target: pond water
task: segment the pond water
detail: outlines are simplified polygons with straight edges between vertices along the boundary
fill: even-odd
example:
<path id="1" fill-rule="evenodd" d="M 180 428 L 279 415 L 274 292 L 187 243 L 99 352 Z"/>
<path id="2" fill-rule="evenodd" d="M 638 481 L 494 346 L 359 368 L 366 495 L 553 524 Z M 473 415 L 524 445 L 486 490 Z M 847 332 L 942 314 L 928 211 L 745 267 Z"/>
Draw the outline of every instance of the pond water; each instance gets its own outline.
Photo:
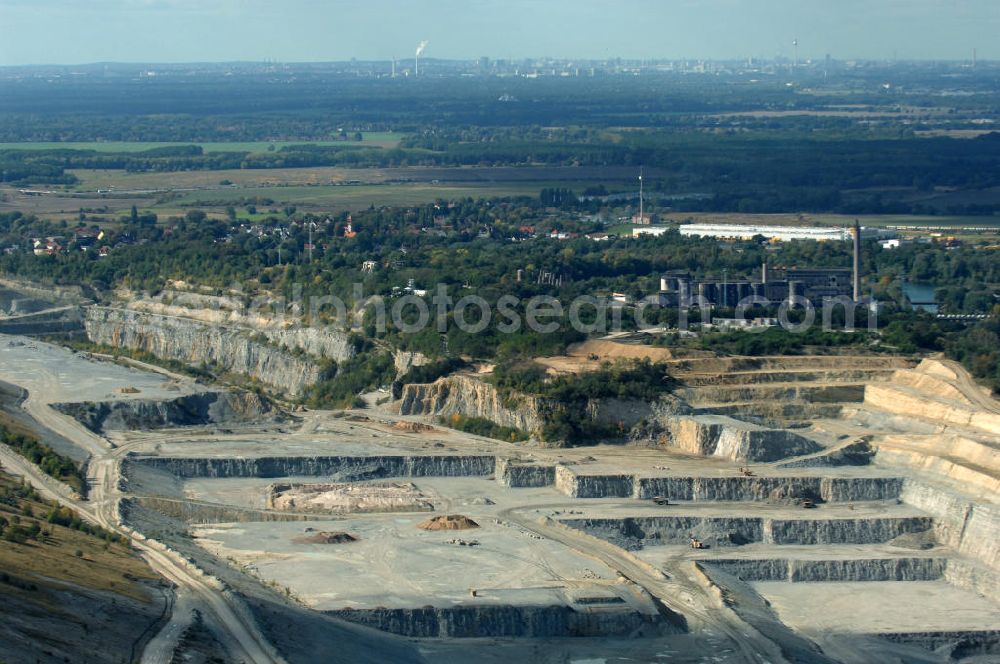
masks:
<path id="1" fill-rule="evenodd" d="M 935 287 L 930 284 L 925 284 L 908 282 L 903 284 L 902 289 L 905 295 L 915 309 L 919 309 L 933 313 L 938 313 L 939 307 L 935 299 Z"/>

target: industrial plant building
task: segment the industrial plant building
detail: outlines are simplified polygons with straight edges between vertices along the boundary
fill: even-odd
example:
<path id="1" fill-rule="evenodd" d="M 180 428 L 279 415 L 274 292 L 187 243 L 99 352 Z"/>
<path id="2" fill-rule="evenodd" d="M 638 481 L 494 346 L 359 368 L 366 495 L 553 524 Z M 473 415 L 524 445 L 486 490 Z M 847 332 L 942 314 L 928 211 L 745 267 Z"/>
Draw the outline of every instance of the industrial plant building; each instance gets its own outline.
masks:
<path id="1" fill-rule="evenodd" d="M 853 268 L 772 268 L 766 263 L 762 265 L 758 280 L 715 280 L 693 281 L 688 272 L 678 271 L 670 272 L 661 276 L 660 291 L 660 303 L 669 306 L 680 305 L 726 307 L 736 307 L 740 302 L 752 297 L 755 304 L 778 304 L 785 301 L 793 303 L 799 298 L 805 298 L 816 305 L 829 298 L 848 298 L 856 303 L 862 301 L 860 256 L 862 229 L 856 225 L 849 233 L 848 238 L 853 240 Z"/>

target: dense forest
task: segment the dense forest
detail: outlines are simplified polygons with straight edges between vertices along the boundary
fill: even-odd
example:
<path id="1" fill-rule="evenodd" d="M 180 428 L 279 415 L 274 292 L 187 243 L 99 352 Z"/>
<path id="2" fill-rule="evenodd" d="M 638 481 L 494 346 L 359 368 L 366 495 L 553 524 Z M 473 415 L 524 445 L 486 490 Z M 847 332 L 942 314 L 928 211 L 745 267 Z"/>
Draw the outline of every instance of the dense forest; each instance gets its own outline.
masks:
<path id="1" fill-rule="evenodd" d="M 798 241 L 777 244 L 755 241 L 728 243 L 667 233 L 659 237 L 618 237 L 596 243 L 580 234 L 600 226 L 586 218 L 555 214 L 538 199 L 493 199 L 367 210 L 350 216 L 356 237 L 344 237 L 348 214 L 325 218 L 298 214 L 277 216 L 261 222 L 210 220 L 197 212 L 151 225 L 125 216 L 105 240 L 115 247 L 107 257 L 74 249 L 51 257 L 16 251 L 0 256 L 0 271 L 38 280 L 89 285 L 101 293 L 118 286 L 156 293 L 174 279 L 227 289 L 240 284 L 248 301 L 260 290 L 291 302 L 299 298 L 305 311 L 322 323 L 336 322 L 333 310 L 311 307 L 312 299 L 335 295 L 351 307 L 376 296 L 387 313 L 409 282 L 428 292 L 428 301 L 441 287 L 453 302 L 467 295 L 479 296 L 496 312 L 503 297 L 513 297 L 512 316 L 525 320 L 527 304 L 536 296 L 549 296 L 566 307 L 580 296 L 606 298 L 616 291 L 637 301 L 658 291 L 660 274 L 683 269 L 694 278 L 754 278 L 764 261 L 773 267 L 849 267 L 851 262 L 850 243 Z M 935 321 L 908 310 L 901 288 L 905 280 L 936 286 L 945 313 L 995 313 L 1000 267 L 994 252 L 973 244 L 949 249 L 940 244 L 912 244 L 887 252 L 870 240 L 863 244 L 862 266 L 867 275 L 864 292 L 872 292 L 884 306 L 879 318 L 884 350 L 940 350 L 964 361 L 979 377 L 1000 384 L 998 344 L 983 343 L 997 338 L 996 319 L 973 323 Z M 442 370 L 433 365 L 418 372 L 427 381 L 454 369 L 448 356 L 498 360 L 512 366 L 526 358 L 559 353 L 587 336 L 562 316 L 553 330 L 542 333 L 523 325 L 511 331 L 501 315 L 493 315 L 481 329 L 459 326 L 453 317 L 413 333 L 388 320 L 378 327 L 376 307 L 370 307 L 359 332 L 360 356 L 350 363 L 326 368 L 339 379 L 324 384 L 312 398 L 315 404 L 349 401 L 366 386 L 391 384 L 394 370 L 386 346 L 421 352 L 444 363 Z M 704 347 L 739 353 L 800 352 L 805 348 L 868 343 L 863 336 L 815 330 L 819 336 L 779 333 L 704 337 Z M 15 213 L 0 216 L 0 247 L 29 236 L 72 235 L 72 229 Z M 644 311 L 645 322 L 676 325 L 679 311 L 670 307 Z M 610 310 L 585 307 L 580 312 L 586 323 L 616 324 Z M 636 317 L 629 313 L 618 316 L 621 329 L 636 329 Z M 538 279 L 542 272 L 560 276 L 558 285 Z M 549 237 L 550 228 L 570 234 L 562 241 Z M 418 315 L 413 308 L 403 308 L 404 324 Z M 774 316 L 777 311 L 761 307 L 750 315 Z M 465 318 L 470 325 L 479 322 L 475 308 Z M 306 251 L 311 226 L 315 250 Z M 716 311 L 719 316 L 735 315 L 731 309 Z"/>
<path id="2" fill-rule="evenodd" d="M 157 66 L 159 76 L 142 76 L 140 66 L 119 65 L 83 67 L 54 71 L 10 70 L 0 75 L 0 141 L 230 141 L 294 139 L 320 140 L 344 125 L 369 130 L 409 131 L 421 127 L 486 127 L 547 126 L 654 127 L 691 125 L 691 117 L 725 113 L 784 110 L 808 110 L 826 106 L 835 94 L 837 104 L 893 109 L 905 104 L 916 109 L 941 105 L 941 89 L 961 89 L 971 94 L 951 96 L 947 102 L 958 117 L 1000 107 L 1000 71 L 990 66 L 976 70 L 907 62 L 896 67 L 879 64 L 850 68 L 839 65 L 830 71 L 818 69 L 789 76 L 787 71 L 759 72 L 721 71 L 707 76 L 678 71 L 649 71 L 639 75 L 582 70 L 572 76 L 461 76 L 441 71 L 418 80 L 330 70 L 304 65 L 279 69 L 254 67 L 241 71 L 230 66 Z M 926 116 L 913 115 L 918 127 Z M 884 87 L 887 79 L 896 83 L 890 90 Z"/>

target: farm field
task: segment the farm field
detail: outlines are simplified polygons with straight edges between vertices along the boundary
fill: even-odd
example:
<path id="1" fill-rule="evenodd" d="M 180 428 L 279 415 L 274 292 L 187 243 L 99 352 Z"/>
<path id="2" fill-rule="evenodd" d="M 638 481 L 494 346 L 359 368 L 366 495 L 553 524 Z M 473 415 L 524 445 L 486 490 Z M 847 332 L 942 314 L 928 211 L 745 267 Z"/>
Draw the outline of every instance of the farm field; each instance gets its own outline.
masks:
<path id="1" fill-rule="evenodd" d="M 504 167 L 415 167 L 369 168 L 318 167 L 133 173 L 122 170 L 103 170 L 79 169 L 66 171 L 79 178 L 79 183 L 68 189 L 77 192 L 94 192 L 100 190 L 139 191 L 162 191 L 213 188 L 221 186 L 263 187 L 292 185 L 343 184 L 378 184 L 390 182 L 415 183 L 455 183 L 470 184 L 529 183 L 539 189 L 550 183 L 580 190 L 591 184 L 631 182 L 636 171 L 629 167 L 508 166 Z"/>
<path id="2" fill-rule="evenodd" d="M 191 208 L 200 208 L 208 212 L 223 212 L 225 207 L 246 205 L 254 199 L 271 199 L 273 203 L 263 205 L 256 203 L 263 211 L 256 218 L 271 216 L 264 209 L 291 205 L 323 212 L 354 211 L 370 207 L 419 205 L 441 199 L 473 198 L 515 196 L 537 196 L 541 188 L 554 185 L 550 182 L 534 183 L 495 183 L 465 184 L 399 183 L 347 185 L 296 185 L 261 187 L 217 187 L 174 191 L 176 196 L 160 195 L 159 200 L 153 195 L 86 195 L 73 193 L 24 196 L 13 190 L 0 190 L 7 200 L 0 202 L 0 212 L 15 209 L 56 221 L 75 219 L 81 208 L 106 208 L 113 216 L 127 213 L 134 204 L 142 211 L 152 211 L 164 218 L 174 215 L 182 215 Z"/>
<path id="3" fill-rule="evenodd" d="M 96 170 L 84 169 L 68 171 L 79 179 L 79 183 L 69 189 L 74 192 L 117 191 L 178 191 L 224 187 L 247 187 L 330 184 L 357 181 L 368 183 L 384 182 L 388 179 L 381 169 L 356 170 L 333 167 L 309 168 L 225 170 L 133 173 L 121 170 Z"/>
<path id="4" fill-rule="evenodd" d="M 273 148 L 279 150 L 285 147 L 295 145 L 338 146 L 362 146 L 384 148 L 395 148 L 406 134 L 389 132 L 372 132 L 363 134 L 364 140 L 360 142 L 351 140 L 321 141 L 309 140 L 233 142 L 199 142 L 195 141 L 181 142 L 102 141 L 82 142 L 14 142 L 0 143 L 0 150 L 90 150 L 105 153 L 136 153 L 157 148 L 196 145 L 201 146 L 206 153 L 217 152 L 266 152 Z"/>
<path id="5" fill-rule="evenodd" d="M 545 183 L 447 184 L 421 184 L 373 184 L 230 188 L 190 192 L 165 204 L 172 207 L 181 206 L 197 206 L 209 208 L 237 204 L 253 198 L 264 198 L 273 200 L 277 206 L 286 204 L 319 207 L 333 211 L 354 210 L 370 207 L 418 205 L 440 199 L 496 197 L 525 195 L 536 196 Z"/>

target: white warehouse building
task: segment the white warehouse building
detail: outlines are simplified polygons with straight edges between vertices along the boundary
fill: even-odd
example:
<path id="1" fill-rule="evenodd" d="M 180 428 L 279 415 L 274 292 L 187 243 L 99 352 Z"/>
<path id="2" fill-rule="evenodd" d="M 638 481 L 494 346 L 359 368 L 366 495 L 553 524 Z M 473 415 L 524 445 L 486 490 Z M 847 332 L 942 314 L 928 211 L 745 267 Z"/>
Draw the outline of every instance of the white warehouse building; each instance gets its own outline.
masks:
<path id="1" fill-rule="evenodd" d="M 769 239 L 784 241 L 796 240 L 837 241 L 846 241 L 852 238 L 852 229 L 845 227 L 806 227 L 784 226 L 744 225 L 712 224 L 686 224 L 679 227 L 680 235 L 688 236 L 715 237 L 729 239 L 744 239 L 748 240 L 759 235 Z"/>

